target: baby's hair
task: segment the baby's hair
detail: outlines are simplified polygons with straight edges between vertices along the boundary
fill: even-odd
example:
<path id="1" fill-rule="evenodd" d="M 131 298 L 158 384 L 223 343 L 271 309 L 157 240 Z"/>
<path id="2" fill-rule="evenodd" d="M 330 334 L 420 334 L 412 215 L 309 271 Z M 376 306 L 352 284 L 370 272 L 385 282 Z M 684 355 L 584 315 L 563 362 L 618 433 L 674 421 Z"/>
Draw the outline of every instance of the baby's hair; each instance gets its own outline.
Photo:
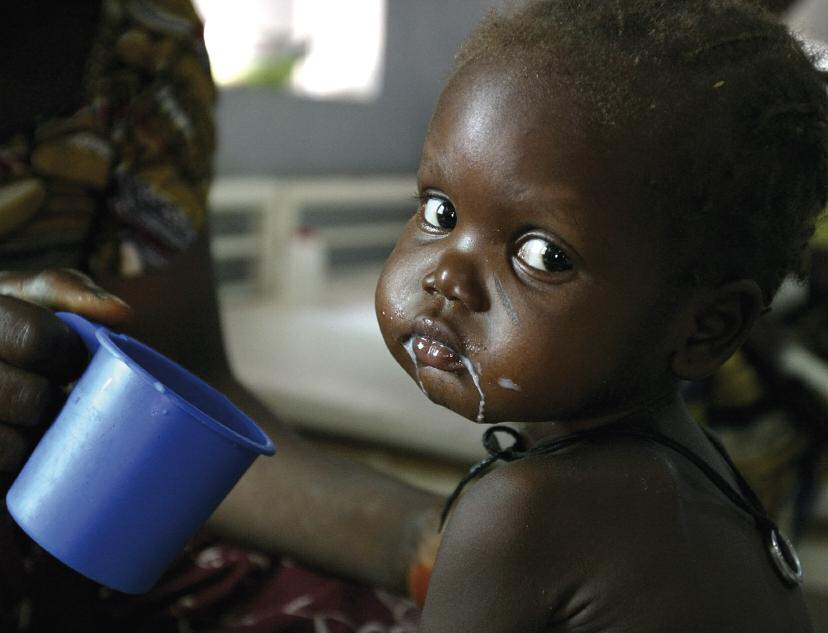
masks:
<path id="1" fill-rule="evenodd" d="M 807 53 L 769 11 L 740 0 L 542 0 L 501 12 L 491 12 L 458 53 L 454 74 L 471 64 L 506 65 L 515 76 L 540 90 L 528 91 L 535 95 L 561 95 L 579 116 L 576 125 L 594 137 L 639 145 L 641 186 L 640 207 L 648 213 L 667 214 L 672 227 L 668 245 L 682 283 L 715 284 L 738 278 L 754 278 L 769 301 L 788 272 L 802 273 L 804 254 L 817 217 L 826 204 L 828 180 L 827 102 L 825 82 Z"/>

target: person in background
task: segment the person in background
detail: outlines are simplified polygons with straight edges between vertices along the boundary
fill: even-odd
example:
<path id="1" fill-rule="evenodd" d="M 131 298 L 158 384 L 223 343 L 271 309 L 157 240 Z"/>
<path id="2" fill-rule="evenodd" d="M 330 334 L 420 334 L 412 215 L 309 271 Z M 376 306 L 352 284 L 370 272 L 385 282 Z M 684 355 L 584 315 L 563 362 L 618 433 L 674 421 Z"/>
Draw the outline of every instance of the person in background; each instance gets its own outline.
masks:
<path id="1" fill-rule="evenodd" d="M 223 345 L 209 246 L 206 199 L 212 173 L 214 91 L 198 18 L 187 0 L 109 0 L 66 4 L 57 11 L 51 3 L 35 0 L 4 8 L 0 29 L 5 53 L 0 59 L 0 289 L 0 490 L 6 490 L 86 362 L 81 341 L 53 316 L 55 310 L 71 311 L 124 330 L 199 374 L 258 421 L 279 446 L 276 458 L 258 460 L 177 563 L 150 594 L 135 599 L 106 591 L 60 565 L 23 535 L 2 507 L 0 514 L 0 629 L 4 631 L 231 631 L 317 630 L 332 616 L 342 631 L 372 625 L 374 630 L 413 630 L 417 612 L 412 603 L 389 592 L 422 594 L 438 540 L 436 529 L 441 499 L 318 449 L 281 427 L 270 412 L 232 376 Z M 270 554 L 285 553 L 322 573 Z"/>

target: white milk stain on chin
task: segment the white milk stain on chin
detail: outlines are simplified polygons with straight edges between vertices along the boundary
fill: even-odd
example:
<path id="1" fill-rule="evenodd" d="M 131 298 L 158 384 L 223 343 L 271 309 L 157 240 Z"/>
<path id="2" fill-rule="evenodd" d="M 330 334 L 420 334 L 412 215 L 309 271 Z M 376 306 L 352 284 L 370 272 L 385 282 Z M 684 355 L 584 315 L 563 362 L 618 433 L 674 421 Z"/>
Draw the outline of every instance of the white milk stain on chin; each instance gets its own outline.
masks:
<path id="1" fill-rule="evenodd" d="M 509 378 L 505 377 L 500 377 L 497 381 L 498 385 L 503 388 L 514 391 L 521 391 L 521 387 Z"/>

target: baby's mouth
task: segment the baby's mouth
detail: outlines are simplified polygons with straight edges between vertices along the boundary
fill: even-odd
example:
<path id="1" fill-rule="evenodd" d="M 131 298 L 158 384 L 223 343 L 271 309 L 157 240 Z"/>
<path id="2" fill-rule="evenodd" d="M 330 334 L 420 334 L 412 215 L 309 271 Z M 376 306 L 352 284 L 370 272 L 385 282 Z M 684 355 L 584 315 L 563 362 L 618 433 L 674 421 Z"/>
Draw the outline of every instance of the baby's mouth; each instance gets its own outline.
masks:
<path id="1" fill-rule="evenodd" d="M 430 367 L 443 371 L 455 373 L 468 372 L 480 397 L 476 418 L 477 422 L 485 422 L 485 396 L 480 383 L 480 366 L 476 368 L 468 357 L 464 356 L 465 346 L 462 341 L 447 324 L 427 316 L 422 316 L 415 319 L 411 334 L 406 340 L 402 341 L 403 346 L 412 358 L 417 380 L 422 390 L 430 397 L 421 379 L 420 366 Z"/>
<path id="2" fill-rule="evenodd" d="M 464 365 L 459 354 L 446 344 L 431 338 L 420 335 L 414 335 L 412 338 L 412 349 L 415 356 L 421 364 L 445 371 L 458 372 L 464 370 Z"/>
<path id="3" fill-rule="evenodd" d="M 438 319 L 423 315 L 415 319 L 410 336 L 405 346 L 413 357 L 418 365 L 430 367 L 444 371 L 459 373 L 465 370 L 463 351 L 460 340 L 449 326 Z"/>
<path id="4" fill-rule="evenodd" d="M 462 342 L 448 326 L 440 321 L 427 317 L 421 317 L 415 320 L 413 331 L 403 345 L 415 364 L 416 378 L 422 390 L 431 398 L 422 381 L 420 371 L 421 366 L 431 367 L 443 371 L 457 374 L 467 371 L 479 394 L 479 401 L 476 422 L 485 422 L 485 396 L 480 383 L 480 366 L 475 367 L 471 360 L 463 354 L 465 347 Z"/>

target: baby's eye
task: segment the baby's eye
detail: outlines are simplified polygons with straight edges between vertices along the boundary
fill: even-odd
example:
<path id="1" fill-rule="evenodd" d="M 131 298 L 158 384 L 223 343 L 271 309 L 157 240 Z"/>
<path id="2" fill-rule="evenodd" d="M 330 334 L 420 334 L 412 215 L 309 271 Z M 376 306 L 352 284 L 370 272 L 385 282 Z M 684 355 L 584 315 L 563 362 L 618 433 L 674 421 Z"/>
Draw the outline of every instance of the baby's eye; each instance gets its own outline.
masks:
<path id="1" fill-rule="evenodd" d="M 436 228 L 446 230 L 450 230 L 455 227 L 457 220 L 457 216 L 456 211 L 451 203 L 447 200 L 443 198 L 435 196 L 428 196 L 425 200 L 423 210 L 423 217 L 426 223 Z"/>
<path id="2" fill-rule="evenodd" d="M 573 265 L 569 258 L 563 250 L 547 239 L 535 237 L 523 242 L 517 252 L 517 257 L 528 266 L 540 270 L 556 273 L 572 270 Z"/>

